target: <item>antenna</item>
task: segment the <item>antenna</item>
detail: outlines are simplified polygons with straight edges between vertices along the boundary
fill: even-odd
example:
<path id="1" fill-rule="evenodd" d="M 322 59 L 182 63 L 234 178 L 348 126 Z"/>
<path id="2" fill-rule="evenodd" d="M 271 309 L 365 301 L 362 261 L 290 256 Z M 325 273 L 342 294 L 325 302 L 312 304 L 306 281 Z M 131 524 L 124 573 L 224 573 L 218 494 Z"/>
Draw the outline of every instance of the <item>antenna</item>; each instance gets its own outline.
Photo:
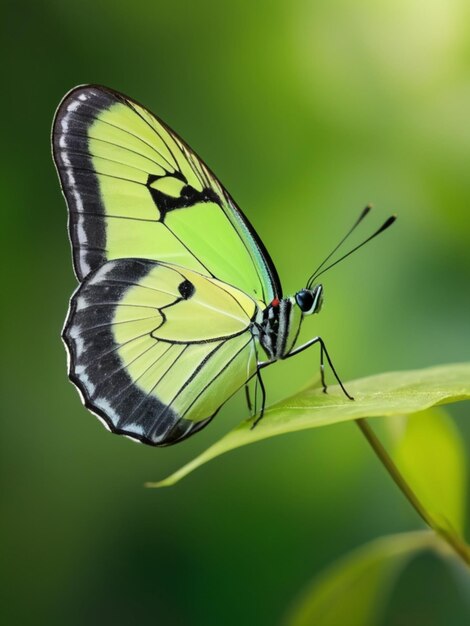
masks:
<path id="1" fill-rule="evenodd" d="M 362 211 L 358 218 L 349 230 L 345 235 L 335 247 L 327 256 L 323 261 L 316 269 L 308 280 L 307 283 L 307 288 L 311 285 L 316 276 L 319 271 L 325 264 L 342 245 L 371 210 L 371 205 L 367 205 Z"/>
<path id="2" fill-rule="evenodd" d="M 317 271 L 309 280 L 307 287 L 310 288 L 312 281 L 322 274 L 336 265 L 345 259 L 360 248 L 390 227 L 395 221 L 398 217 L 396 215 L 392 215 L 385 221 L 379 229 L 378 229 L 361 243 L 356 246 L 351 250 L 334 262 L 319 272 Z"/>

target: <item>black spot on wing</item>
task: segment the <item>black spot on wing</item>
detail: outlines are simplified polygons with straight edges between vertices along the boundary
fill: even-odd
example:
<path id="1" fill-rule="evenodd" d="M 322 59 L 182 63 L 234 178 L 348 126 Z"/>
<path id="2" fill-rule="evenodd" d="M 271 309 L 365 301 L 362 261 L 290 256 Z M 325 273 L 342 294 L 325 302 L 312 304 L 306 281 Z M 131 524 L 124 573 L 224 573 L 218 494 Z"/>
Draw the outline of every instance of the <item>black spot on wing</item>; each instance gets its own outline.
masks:
<path id="1" fill-rule="evenodd" d="M 159 212 L 160 216 L 160 221 L 164 222 L 167 213 L 173 210 L 190 207 L 200 203 L 212 202 L 220 205 L 220 199 L 216 192 L 210 187 L 206 187 L 199 191 L 187 184 L 183 186 L 178 197 L 171 196 L 151 186 L 151 184 L 164 177 L 149 174 L 146 185 Z M 184 176 L 178 170 L 170 176 L 183 182 L 187 182 Z"/>
<path id="2" fill-rule="evenodd" d="M 192 282 L 186 279 L 187 280 L 185 280 L 179 284 L 178 288 L 179 292 L 180 293 L 182 298 L 186 300 L 190 298 L 194 295 L 195 292 L 195 288 Z"/>

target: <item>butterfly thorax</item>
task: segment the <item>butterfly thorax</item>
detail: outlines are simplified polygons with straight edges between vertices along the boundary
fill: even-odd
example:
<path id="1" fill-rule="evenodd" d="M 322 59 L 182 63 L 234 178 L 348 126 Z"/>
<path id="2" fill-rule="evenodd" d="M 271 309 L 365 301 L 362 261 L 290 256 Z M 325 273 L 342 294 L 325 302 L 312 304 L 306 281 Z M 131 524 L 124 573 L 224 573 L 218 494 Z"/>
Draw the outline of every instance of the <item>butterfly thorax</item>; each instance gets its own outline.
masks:
<path id="1" fill-rule="evenodd" d="M 282 359 L 287 353 L 291 347 L 291 342 L 288 341 L 292 325 L 293 308 L 295 303 L 293 298 L 276 298 L 264 309 L 259 309 L 253 324 L 252 331 L 253 335 L 257 337 L 269 360 L 273 360 Z"/>
<path id="2" fill-rule="evenodd" d="M 319 312 L 322 306 L 323 298 L 323 286 L 319 284 L 299 290 L 294 296 L 280 299 L 276 296 L 267 307 L 258 310 L 251 326 L 252 333 L 258 340 L 270 361 L 286 358 L 291 352 L 299 336 L 301 324 L 304 316 Z"/>

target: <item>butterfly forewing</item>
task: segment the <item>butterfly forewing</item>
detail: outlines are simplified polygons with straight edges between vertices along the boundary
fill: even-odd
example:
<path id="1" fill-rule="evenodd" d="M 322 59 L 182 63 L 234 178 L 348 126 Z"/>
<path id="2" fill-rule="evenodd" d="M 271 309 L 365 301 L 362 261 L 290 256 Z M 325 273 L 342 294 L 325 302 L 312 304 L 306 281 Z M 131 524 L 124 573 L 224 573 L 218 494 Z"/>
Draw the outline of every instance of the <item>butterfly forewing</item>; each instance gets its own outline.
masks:
<path id="1" fill-rule="evenodd" d="M 266 304 L 281 293 L 277 273 L 261 242 L 244 216 L 218 181 L 191 149 L 164 124 L 140 105 L 118 93 L 99 86 L 78 87 L 66 96 L 58 109 L 53 130 L 54 156 L 70 211 L 70 229 L 76 273 L 80 280 L 107 260 L 128 257 L 148 258 L 178 264 L 225 281 Z"/>

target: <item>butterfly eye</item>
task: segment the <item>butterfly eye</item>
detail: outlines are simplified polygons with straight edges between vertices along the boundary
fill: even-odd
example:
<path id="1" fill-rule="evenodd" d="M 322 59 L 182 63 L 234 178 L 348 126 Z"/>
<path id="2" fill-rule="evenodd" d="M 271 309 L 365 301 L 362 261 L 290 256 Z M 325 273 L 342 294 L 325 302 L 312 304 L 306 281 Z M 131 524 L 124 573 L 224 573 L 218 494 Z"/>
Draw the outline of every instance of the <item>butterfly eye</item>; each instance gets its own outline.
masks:
<path id="1" fill-rule="evenodd" d="M 323 294 L 322 296 L 323 288 L 321 285 L 316 285 L 312 290 L 308 289 L 304 289 L 298 292 L 295 297 L 297 304 L 303 313 L 308 314 L 317 313 L 320 311 L 323 300 Z"/>
<path id="2" fill-rule="evenodd" d="M 310 310 L 313 304 L 313 295 L 310 290 L 304 289 L 297 293 L 295 297 L 297 304 L 302 312 L 306 313 Z"/>

